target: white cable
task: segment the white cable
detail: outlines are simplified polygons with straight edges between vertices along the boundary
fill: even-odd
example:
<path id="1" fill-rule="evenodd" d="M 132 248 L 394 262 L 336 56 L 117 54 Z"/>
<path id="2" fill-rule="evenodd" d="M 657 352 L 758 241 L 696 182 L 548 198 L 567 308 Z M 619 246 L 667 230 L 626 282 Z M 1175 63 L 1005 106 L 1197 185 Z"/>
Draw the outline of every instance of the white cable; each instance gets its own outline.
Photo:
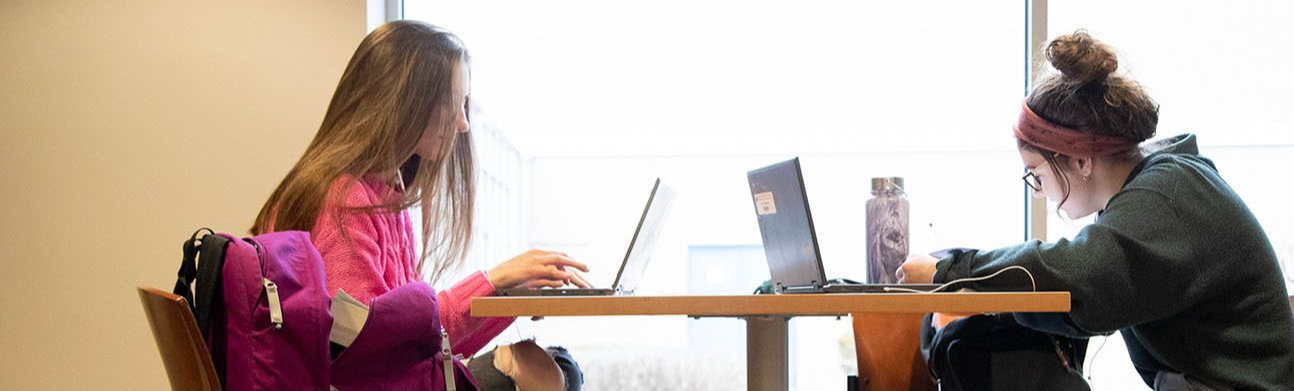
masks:
<path id="1" fill-rule="evenodd" d="M 933 293 L 935 293 L 955 284 L 963 282 L 968 282 L 981 281 L 993 278 L 1009 270 L 1018 269 L 1024 272 L 1029 278 L 1031 282 L 1032 291 L 1037 291 L 1036 282 L 1031 273 L 1026 268 L 1016 265 L 1007 267 L 989 275 L 981 277 L 972 277 L 959 279 L 948 282 L 928 291 L 907 288 L 893 287 L 886 287 L 882 289 L 887 292 Z"/>
<path id="2" fill-rule="evenodd" d="M 1090 361 L 1085 363 L 1087 372 L 1086 379 L 1090 386 L 1093 382 L 1092 378 L 1094 374 L 1094 365 L 1098 355 L 1103 347 L 1110 337 L 1111 336 L 1107 335 L 1102 337 L 1101 342 L 1096 350 L 1092 355 Z"/>
<path id="3" fill-rule="evenodd" d="M 919 293 L 931 293 L 934 291 L 926 291 L 915 289 L 895 287 L 884 287 L 883 290 L 885 292 L 896 292 Z"/>

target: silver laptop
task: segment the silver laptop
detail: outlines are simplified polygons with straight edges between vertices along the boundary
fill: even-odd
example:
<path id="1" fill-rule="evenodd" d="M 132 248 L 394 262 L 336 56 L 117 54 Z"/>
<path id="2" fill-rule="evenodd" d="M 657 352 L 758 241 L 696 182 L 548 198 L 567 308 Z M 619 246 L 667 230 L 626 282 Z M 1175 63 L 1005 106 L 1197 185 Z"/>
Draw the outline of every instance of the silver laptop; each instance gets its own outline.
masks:
<path id="1" fill-rule="evenodd" d="M 778 293 L 843 293 L 896 292 L 914 290 L 929 291 L 939 286 L 934 284 L 864 284 L 846 280 L 830 281 L 826 279 L 813 224 L 798 158 L 789 160 L 748 172 L 748 180 L 761 233 L 762 241 L 770 271 L 774 291 Z"/>
<path id="2" fill-rule="evenodd" d="M 515 289 L 504 290 L 500 295 L 507 296 L 587 296 L 628 295 L 633 293 L 649 261 L 664 223 L 672 208 L 675 195 L 674 190 L 657 178 L 642 213 L 611 288 L 561 288 Z"/>

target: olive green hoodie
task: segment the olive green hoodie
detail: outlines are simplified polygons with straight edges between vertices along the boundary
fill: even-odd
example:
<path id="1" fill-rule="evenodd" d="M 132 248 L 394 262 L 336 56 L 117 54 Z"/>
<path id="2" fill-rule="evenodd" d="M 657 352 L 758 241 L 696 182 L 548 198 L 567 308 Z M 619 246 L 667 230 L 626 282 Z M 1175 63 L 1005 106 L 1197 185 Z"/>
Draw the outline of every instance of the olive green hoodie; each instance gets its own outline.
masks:
<path id="1" fill-rule="evenodd" d="M 1294 390 L 1294 321 L 1282 273 L 1272 246 L 1254 216 L 1218 173 L 1210 160 L 1199 156 L 1194 135 L 1181 135 L 1150 146 L 1160 150 L 1149 155 L 1131 172 L 1120 192 L 1114 195 L 1094 223 L 1082 229 L 1073 239 L 1051 243 L 1035 241 L 989 251 L 953 252 L 938 263 L 933 281 L 940 283 L 967 277 L 984 276 L 1016 264 L 1030 270 L 1040 291 L 1071 291 L 1072 311 L 1064 314 L 1016 314 L 1022 324 L 1042 331 L 1080 337 L 1121 331 L 1134 365 L 1148 385 L 1155 386 L 1156 376 L 1184 376 L 1193 383 L 1221 389 Z M 977 290 L 1028 290 L 1029 282 L 1023 273 L 1006 272 L 997 278 L 962 285 Z"/>

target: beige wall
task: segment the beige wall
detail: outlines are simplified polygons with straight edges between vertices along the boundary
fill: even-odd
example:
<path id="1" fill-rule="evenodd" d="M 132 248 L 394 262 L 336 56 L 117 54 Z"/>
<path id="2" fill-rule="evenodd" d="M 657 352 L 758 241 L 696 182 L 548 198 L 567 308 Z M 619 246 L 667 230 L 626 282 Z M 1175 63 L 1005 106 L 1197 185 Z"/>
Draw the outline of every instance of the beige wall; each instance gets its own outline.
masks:
<path id="1" fill-rule="evenodd" d="M 312 136 L 347 59 L 366 31 L 364 0 L 112 1 L 30 1 L 0 1 L 0 390 L 57 389 L 165 389 L 168 384 L 134 289 L 140 283 L 168 289 L 173 284 L 181 240 L 200 225 L 243 234 L 263 201 Z"/>

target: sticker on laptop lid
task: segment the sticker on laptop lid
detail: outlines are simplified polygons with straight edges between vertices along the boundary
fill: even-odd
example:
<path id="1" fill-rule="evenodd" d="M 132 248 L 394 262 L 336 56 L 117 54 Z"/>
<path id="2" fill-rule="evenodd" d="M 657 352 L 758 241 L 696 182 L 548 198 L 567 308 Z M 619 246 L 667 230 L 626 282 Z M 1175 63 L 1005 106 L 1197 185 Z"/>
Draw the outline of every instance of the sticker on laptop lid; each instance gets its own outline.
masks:
<path id="1" fill-rule="evenodd" d="M 754 194 L 755 205 L 756 203 L 757 215 L 761 216 L 766 215 L 776 214 L 777 212 L 773 194 L 772 192 L 765 192 L 761 193 Z"/>

